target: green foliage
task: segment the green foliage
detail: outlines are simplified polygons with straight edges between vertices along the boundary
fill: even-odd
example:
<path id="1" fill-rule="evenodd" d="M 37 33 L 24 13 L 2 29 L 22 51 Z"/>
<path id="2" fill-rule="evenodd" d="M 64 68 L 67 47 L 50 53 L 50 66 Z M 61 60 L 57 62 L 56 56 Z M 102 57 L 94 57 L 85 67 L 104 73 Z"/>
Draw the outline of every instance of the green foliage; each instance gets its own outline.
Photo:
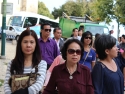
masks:
<path id="1" fill-rule="evenodd" d="M 38 4 L 38 14 L 46 16 L 52 18 L 54 18 L 52 14 L 51 15 L 48 9 L 45 5 L 44 3 L 39 1 Z"/>
<path id="2" fill-rule="evenodd" d="M 114 7 L 115 12 L 114 12 L 116 16 L 120 23 L 125 25 L 125 0 L 116 0 L 115 9 Z"/>
<path id="3" fill-rule="evenodd" d="M 80 16 L 80 17 L 85 15 L 86 11 L 86 9 L 85 8 L 87 3 L 85 2 L 87 1 L 79 0 L 75 0 L 77 1 L 71 0 L 69 0 L 59 8 L 58 9 L 54 8 L 54 11 L 52 13 L 54 16 L 54 18 L 61 17 L 63 12 L 65 12 L 67 15 L 72 16 Z"/>
<path id="4" fill-rule="evenodd" d="M 114 13 L 113 8 L 114 4 L 113 6 L 113 0 L 93 0 L 92 4 L 91 5 L 92 14 L 91 15 L 94 20 L 95 21 L 99 21 L 97 22 L 102 21 L 106 21 L 106 23 L 107 23 L 111 22 L 112 16 Z"/>

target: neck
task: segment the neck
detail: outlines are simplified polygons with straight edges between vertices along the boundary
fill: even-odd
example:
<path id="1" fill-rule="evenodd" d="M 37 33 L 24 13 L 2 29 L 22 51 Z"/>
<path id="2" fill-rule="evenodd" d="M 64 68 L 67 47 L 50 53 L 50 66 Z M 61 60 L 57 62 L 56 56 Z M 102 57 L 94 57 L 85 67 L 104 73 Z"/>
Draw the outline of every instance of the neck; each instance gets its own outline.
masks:
<path id="1" fill-rule="evenodd" d="M 77 37 L 77 35 L 72 36 L 75 37 Z"/>
<path id="2" fill-rule="evenodd" d="M 101 60 L 100 61 L 108 63 L 112 63 L 113 59 L 110 57 L 105 58 L 107 59 Z"/>
<path id="3" fill-rule="evenodd" d="M 84 48 L 87 52 L 90 48 L 90 46 L 88 45 L 84 45 Z"/>
<path id="4" fill-rule="evenodd" d="M 66 63 L 66 67 L 69 69 L 75 69 L 77 67 L 77 63 L 75 64 L 71 64 L 67 62 Z"/>
<path id="5" fill-rule="evenodd" d="M 47 41 L 49 37 L 42 36 L 42 39 L 45 43 Z"/>
<path id="6" fill-rule="evenodd" d="M 59 38 L 55 38 L 55 37 L 53 38 L 57 41 L 59 41 Z"/>
<path id="7" fill-rule="evenodd" d="M 25 67 L 33 65 L 32 64 L 32 55 L 28 55 L 27 57 L 25 54 L 24 61 L 24 65 Z"/>

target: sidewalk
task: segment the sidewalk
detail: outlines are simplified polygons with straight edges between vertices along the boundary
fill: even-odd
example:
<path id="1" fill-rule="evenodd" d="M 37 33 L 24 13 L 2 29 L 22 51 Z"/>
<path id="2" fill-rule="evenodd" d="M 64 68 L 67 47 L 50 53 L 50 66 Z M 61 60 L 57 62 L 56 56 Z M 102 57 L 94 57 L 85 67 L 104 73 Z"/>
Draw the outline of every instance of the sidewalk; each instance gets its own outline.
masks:
<path id="1" fill-rule="evenodd" d="M 2 82 L 1 84 L 0 82 L 0 90 L 0 94 L 4 94 L 3 87 L 3 80 L 4 81 L 7 67 L 8 62 L 9 62 L 14 58 L 16 49 L 16 45 L 14 45 L 13 46 L 12 41 L 6 41 L 5 49 L 5 53 L 6 59 L 0 59 L 0 81 L 1 83 Z M 0 54 L 1 52 L 1 39 L 0 41 Z M 2 84 L 2 87 L 1 85 Z"/>

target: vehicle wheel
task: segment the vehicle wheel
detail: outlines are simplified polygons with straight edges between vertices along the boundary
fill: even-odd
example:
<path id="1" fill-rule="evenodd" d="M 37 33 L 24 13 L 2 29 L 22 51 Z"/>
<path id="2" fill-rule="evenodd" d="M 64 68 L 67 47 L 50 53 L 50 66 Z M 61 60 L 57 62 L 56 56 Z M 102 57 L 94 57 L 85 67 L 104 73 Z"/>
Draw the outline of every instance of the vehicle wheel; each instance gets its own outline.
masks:
<path id="1" fill-rule="evenodd" d="M 15 39 L 16 39 L 17 42 L 19 38 L 19 35 L 17 35 Z"/>

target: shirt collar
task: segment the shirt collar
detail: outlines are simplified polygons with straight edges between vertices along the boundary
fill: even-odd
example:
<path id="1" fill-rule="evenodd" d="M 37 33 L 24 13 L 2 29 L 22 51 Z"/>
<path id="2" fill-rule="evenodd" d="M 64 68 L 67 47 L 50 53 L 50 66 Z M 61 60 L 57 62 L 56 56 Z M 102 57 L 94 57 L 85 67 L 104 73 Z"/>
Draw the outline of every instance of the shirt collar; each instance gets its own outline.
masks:
<path id="1" fill-rule="evenodd" d="M 40 39 L 38 40 L 43 42 L 43 39 L 42 38 L 38 38 Z M 49 37 L 47 41 L 50 42 L 51 39 Z"/>
<path id="2" fill-rule="evenodd" d="M 79 62 L 77 64 L 77 70 L 75 70 L 79 73 L 81 73 L 81 68 Z M 66 60 L 65 63 L 63 65 L 62 70 L 67 70 L 66 64 Z"/>

